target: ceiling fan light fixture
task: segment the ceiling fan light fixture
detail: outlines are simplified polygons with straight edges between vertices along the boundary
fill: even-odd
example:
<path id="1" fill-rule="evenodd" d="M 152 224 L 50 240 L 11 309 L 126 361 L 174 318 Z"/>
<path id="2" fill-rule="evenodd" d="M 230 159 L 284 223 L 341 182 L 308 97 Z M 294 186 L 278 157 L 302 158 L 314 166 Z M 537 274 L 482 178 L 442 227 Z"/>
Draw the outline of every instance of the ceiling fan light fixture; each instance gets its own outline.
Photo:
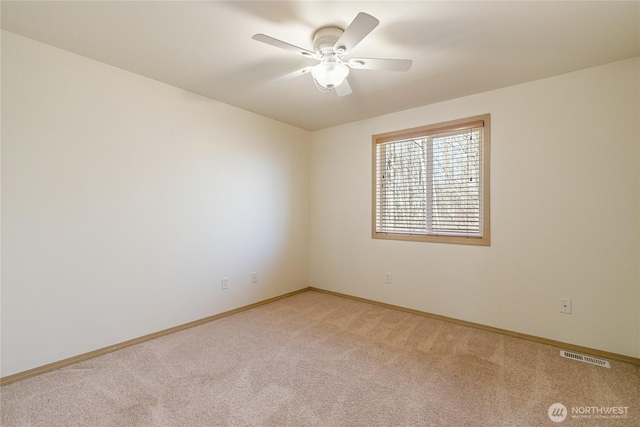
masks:
<path id="1" fill-rule="evenodd" d="M 305 67 L 280 77 L 274 80 L 288 79 L 306 74 L 310 72 L 314 83 L 320 92 L 329 92 L 335 89 L 335 93 L 340 97 L 353 93 L 347 79 L 351 68 L 356 69 L 360 68 L 372 70 L 408 71 L 412 64 L 411 60 L 372 58 L 355 58 L 350 60 L 342 59 L 348 54 L 380 23 L 377 19 L 361 11 L 346 29 L 334 26 L 321 27 L 312 35 L 313 51 L 305 49 L 260 33 L 253 36 L 254 40 L 319 61 L 318 65 Z"/>
<path id="2" fill-rule="evenodd" d="M 314 67 L 311 72 L 314 79 L 321 87 L 331 89 L 336 87 L 343 83 L 349 73 L 349 67 L 335 59 L 336 58 L 329 57 L 321 63 Z"/>

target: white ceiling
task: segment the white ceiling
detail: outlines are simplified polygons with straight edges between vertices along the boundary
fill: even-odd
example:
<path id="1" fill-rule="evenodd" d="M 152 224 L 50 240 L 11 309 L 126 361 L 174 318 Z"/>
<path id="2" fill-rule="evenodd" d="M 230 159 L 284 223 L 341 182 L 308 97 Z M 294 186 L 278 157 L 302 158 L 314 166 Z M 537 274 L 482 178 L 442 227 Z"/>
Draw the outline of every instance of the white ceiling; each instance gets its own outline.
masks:
<path id="1" fill-rule="evenodd" d="M 319 129 L 586 68 L 640 55 L 640 1 L 615 2 L 485 2 L 317 1 L 259 2 L 220 1 L 197 2 L 189 1 L 75 1 L 61 2 L 1 1 L 1 23 L 3 29 L 284 122 L 309 130 Z M 252 34 L 263 33 L 312 51 L 311 35 L 321 26 L 336 25 L 345 28 L 361 10 L 380 19 L 380 25 L 354 49 L 353 56 L 363 57 L 413 59 L 413 66 L 409 72 L 353 70 L 348 78 L 354 94 L 341 98 L 332 93 L 319 93 L 308 74 L 289 81 L 268 82 L 276 77 L 317 62 L 253 40 Z"/>

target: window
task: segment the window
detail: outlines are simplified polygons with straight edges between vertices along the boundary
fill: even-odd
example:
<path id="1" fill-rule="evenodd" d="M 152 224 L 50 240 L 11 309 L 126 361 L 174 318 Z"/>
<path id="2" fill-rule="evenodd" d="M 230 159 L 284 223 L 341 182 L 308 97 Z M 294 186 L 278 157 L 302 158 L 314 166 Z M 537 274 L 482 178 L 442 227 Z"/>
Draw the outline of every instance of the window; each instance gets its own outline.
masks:
<path id="1" fill-rule="evenodd" d="M 373 136 L 373 238 L 451 243 L 488 246 L 490 242 L 489 215 L 489 160 L 490 114 Z"/>

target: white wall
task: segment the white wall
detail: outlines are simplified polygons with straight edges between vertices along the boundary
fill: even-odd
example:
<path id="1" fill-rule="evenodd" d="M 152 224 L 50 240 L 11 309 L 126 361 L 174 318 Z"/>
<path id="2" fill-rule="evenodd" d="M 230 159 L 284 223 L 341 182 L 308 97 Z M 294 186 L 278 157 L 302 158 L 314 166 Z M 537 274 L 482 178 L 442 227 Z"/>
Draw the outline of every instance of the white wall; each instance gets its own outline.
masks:
<path id="1" fill-rule="evenodd" d="M 639 149 L 640 121 L 639 90 L 640 62 L 638 58 L 613 64 L 319 131 L 312 133 L 311 224 L 311 281 L 312 286 L 491 326 L 640 358 L 639 201 Z M 371 239 L 371 135 L 486 113 L 491 113 L 491 199 L 492 247 L 477 247 L 427 243 L 375 240 Z M 573 315 L 560 314 L 558 310 L 561 296 L 573 299 Z M 384 284 L 384 272 L 393 273 L 393 285 Z"/>
<path id="2" fill-rule="evenodd" d="M 1 307 L 2 377 L 309 286 L 309 133 L 68 52 L 2 31 L 2 270 Z M 230 290 L 220 290 L 220 277 L 228 275 Z M 259 283 L 250 284 L 251 271 L 259 272 Z"/>

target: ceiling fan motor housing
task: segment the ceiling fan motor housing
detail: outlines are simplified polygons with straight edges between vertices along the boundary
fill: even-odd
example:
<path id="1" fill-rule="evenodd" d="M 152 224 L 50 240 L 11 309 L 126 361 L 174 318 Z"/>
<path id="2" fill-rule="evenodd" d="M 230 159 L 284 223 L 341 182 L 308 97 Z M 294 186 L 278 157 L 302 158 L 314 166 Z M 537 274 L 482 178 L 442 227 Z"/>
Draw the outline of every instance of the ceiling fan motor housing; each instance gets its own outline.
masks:
<path id="1" fill-rule="evenodd" d="M 332 54 L 336 53 L 343 54 L 346 52 L 335 52 L 334 47 L 336 43 L 340 38 L 344 32 L 342 29 L 335 27 L 326 27 L 319 30 L 314 34 L 313 41 L 313 48 L 316 53 L 322 56 L 328 54 Z M 339 46 L 335 48 L 338 50 Z"/>

